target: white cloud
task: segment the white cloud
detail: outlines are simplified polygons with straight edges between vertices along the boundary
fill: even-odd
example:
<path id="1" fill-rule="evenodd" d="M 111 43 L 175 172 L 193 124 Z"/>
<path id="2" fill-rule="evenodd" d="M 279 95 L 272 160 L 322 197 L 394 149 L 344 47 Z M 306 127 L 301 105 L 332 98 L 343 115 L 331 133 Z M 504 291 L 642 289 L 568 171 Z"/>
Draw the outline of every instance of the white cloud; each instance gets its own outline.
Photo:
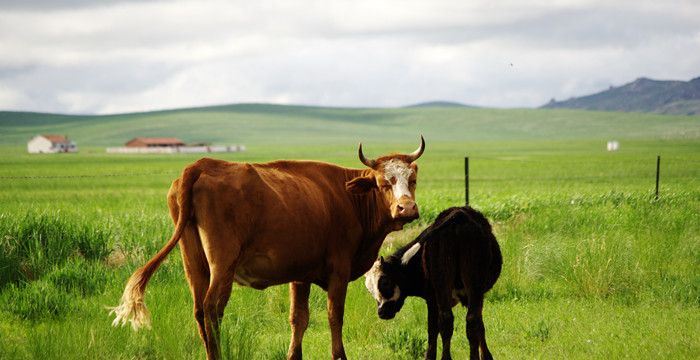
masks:
<path id="1" fill-rule="evenodd" d="M 21 107 L 21 104 L 25 102 L 21 94 L 17 91 L 11 88 L 4 86 L 0 84 L 0 104 L 4 104 L 7 108 L 17 108 Z"/>
<path id="2" fill-rule="evenodd" d="M 653 1 L 434 1 L 320 1 L 133 1 L 91 2 L 78 0 L 40 3 L 13 1 L 0 7 L 0 109 L 19 109 L 39 111 L 111 113 L 250 101 L 348 106 L 398 106 L 434 99 L 459 101 L 482 106 L 539 106 L 552 97 L 560 99 L 592 92 L 642 76 L 687 80 L 700 74 L 700 4 L 681 0 L 661 4 Z"/>

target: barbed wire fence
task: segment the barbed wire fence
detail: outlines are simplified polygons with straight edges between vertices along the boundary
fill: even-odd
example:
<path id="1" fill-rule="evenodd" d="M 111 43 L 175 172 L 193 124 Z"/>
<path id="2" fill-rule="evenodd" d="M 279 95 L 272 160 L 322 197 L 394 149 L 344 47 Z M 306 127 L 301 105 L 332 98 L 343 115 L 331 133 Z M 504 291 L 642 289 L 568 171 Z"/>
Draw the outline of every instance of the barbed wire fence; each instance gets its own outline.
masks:
<path id="1" fill-rule="evenodd" d="M 470 205 L 470 181 L 476 181 L 481 182 L 485 181 L 490 182 L 536 181 L 586 181 L 602 179 L 614 180 L 635 179 L 639 179 L 638 174 L 622 174 L 586 175 L 560 176 L 534 176 L 502 177 L 474 176 L 473 171 L 470 170 L 470 161 L 478 160 L 499 161 L 503 161 L 503 159 L 498 157 L 474 157 L 464 156 L 464 192 L 466 205 Z M 661 155 L 657 155 L 655 159 L 651 158 L 646 158 L 649 162 L 650 176 L 653 168 L 653 160 L 655 160 L 655 177 L 650 177 L 649 187 L 653 189 L 655 199 L 659 200 L 660 192 L 660 187 L 665 177 L 674 179 L 695 178 L 693 175 L 666 174 L 662 174 L 661 161 Z M 677 165 L 681 162 L 687 164 L 700 167 L 700 160 L 695 160 L 671 156 L 663 158 L 666 164 L 673 162 Z M 543 160 L 519 159 L 508 159 L 508 161 L 536 164 L 545 164 L 548 162 Z M 579 162 L 570 162 L 570 164 L 589 164 L 591 162 L 581 161 Z"/>
<path id="2" fill-rule="evenodd" d="M 615 173 L 583 175 L 556 175 L 544 176 L 540 175 L 530 176 L 475 176 L 470 171 L 470 161 L 505 161 L 513 163 L 536 164 L 548 164 L 552 163 L 545 160 L 529 159 L 506 159 L 495 156 L 464 156 L 464 191 L 466 204 L 470 204 L 470 181 L 489 182 L 536 181 L 590 181 L 604 178 L 621 180 L 626 179 L 639 179 L 638 174 L 627 174 Z M 181 170 L 163 170 L 159 171 L 125 172 L 94 173 L 88 174 L 62 174 L 12 175 L 0 174 L 0 180 L 39 180 L 72 179 L 117 178 L 155 176 L 169 176 L 176 177 L 181 174 Z M 654 196 L 658 199 L 660 190 L 659 186 L 668 175 L 662 174 L 661 161 L 661 155 L 656 156 L 656 172 L 655 183 L 650 181 L 650 185 L 654 185 Z M 666 165 L 673 162 L 700 166 L 700 160 L 670 156 L 663 159 Z M 590 165 L 590 161 L 568 161 L 569 165 Z M 670 176 L 674 178 L 693 177 L 675 174 Z M 650 171 L 654 168 L 649 157 Z M 456 177 L 448 176 L 452 179 Z"/>
<path id="3" fill-rule="evenodd" d="M 181 174 L 181 171 L 161 171 L 157 172 L 149 172 L 127 173 L 115 173 L 93 174 L 62 175 L 24 175 L 8 176 L 0 175 L 0 180 L 14 180 L 37 179 L 69 179 L 92 178 L 122 177 L 154 176 L 155 175 L 177 175 Z"/>

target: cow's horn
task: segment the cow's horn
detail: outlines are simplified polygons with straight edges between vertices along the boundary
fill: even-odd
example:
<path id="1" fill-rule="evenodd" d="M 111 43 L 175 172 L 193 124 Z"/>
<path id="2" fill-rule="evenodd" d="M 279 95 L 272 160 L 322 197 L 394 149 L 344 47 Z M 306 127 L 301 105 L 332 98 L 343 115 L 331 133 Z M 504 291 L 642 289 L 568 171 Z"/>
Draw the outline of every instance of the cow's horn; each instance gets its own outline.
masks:
<path id="1" fill-rule="evenodd" d="M 409 163 L 414 161 L 418 159 L 422 154 L 424 152 L 425 146 L 425 142 L 423 137 L 421 134 L 421 144 L 419 148 L 415 151 L 412 153 L 407 155 L 408 157 Z"/>
<path id="2" fill-rule="evenodd" d="M 376 160 L 367 159 L 364 155 L 362 149 L 362 143 L 360 143 L 359 146 L 358 152 L 359 158 L 363 164 L 370 168 L 373 168 L 376 162 L 374 161 Z"/>

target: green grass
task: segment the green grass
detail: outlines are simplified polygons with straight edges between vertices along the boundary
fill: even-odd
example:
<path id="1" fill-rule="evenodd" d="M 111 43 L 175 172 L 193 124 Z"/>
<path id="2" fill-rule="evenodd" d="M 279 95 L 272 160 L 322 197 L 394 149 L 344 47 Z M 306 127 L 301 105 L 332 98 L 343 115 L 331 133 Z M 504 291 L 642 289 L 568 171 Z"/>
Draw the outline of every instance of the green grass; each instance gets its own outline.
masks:
<path id="1" fill-rule="evenodd" d="M 248 152 L 216 155 L 229 161 L 266 161 L 279 158 L 316 159 L 359 168 L 355 142 L 364 141 L 367 156 L 415 149 L 417 132 L 426 133 L 427 149 L 420 163 L 417 197 L 422 218 L 402 232 L 391 234 L 381 253 L 389 253 L 412 238 L 444 208 L 464 203 L 464 155 L 470 156 L 470 202 L 490 218 L 504 254 L 503 274 L 486 299 L 484 314 L 489 345 L 496 358 L 700 358 L 700 191 L 700 125 L 698 118 L 560 111 L 459 109 L 337 109 L 242 106 L 209 109 L 100 117 L 0 114 L 1 143 L 6 156 L 0 157 L 0 358 L 111 359 L 201 359 L 204 353 L 192 314 L 192 301 L 184 278 L 179 250 L 174 251 L 149 284 L 146 300 L 153 317 L 153 330 L 134 332 L 129 328 L 113 328 L 105 306 L 116 306 L 128 275 L 161 248 L 173 232 L 164 197 L 171 182 L 197 155 L 106 155 L 101 147 L 114 133 L 128 138 L 156 120 L 183 126 L 195 115 L 201 116 L 201 126 L 188 141 L 200 140 L 198 132 L 227 143 L 233 127 L 218 131 L 227 116 L 249 120 L 259 116 L 257 124 L 231 119 L 244 139 Z M 356 359 L 409 359 L 421 356 L 426 340 L 426 309 L 419 299 L 410 299 L 394 321 L 378 320 L 374 302 L 359 280 L 349 285 L 343 336 L 349 357 Z M 279 286 L 260 291 L 235 286 L 222 327 L 223 353 L 230 359 L 284 359 L 289 339 L 287 287 Z M 330 347 L 325 293 L 314 286 L 310 299 L 311 319 L 304 341 L 304 353 L 311 359 L 328 357 Z M 65 132 L 86 135 L 79 154 L 29 155 L 19 146 L 28 133 Z M 455 308 L 454 357 L 468 357 L 464 308 Z M 605 139 L 617 133 L 623 149 L 612 154 L 604 151 Z M 656 154 L 662 155 L 660 197 L 654 198 Z"/>

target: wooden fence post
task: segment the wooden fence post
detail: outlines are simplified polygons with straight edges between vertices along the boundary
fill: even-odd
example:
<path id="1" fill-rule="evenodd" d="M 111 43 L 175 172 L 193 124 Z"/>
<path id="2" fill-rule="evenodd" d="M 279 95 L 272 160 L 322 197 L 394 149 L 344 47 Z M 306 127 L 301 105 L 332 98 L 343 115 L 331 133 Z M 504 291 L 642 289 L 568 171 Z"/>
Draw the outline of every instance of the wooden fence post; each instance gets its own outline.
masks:
<path id="1" fill-rule="evenodd" d="M 655 195 L 655 199 L 658 200 L 659 196 L 659 188 L 660 168 L 660 155 L 657 155 L 656 170 L 656 178 Z"/>
<path id="2" fill-rule="evenodd" d="M 469 203 L 469 157 L 465 157 L 464 160 L 465 181 L 465 202 L 468 207 Z"/>

